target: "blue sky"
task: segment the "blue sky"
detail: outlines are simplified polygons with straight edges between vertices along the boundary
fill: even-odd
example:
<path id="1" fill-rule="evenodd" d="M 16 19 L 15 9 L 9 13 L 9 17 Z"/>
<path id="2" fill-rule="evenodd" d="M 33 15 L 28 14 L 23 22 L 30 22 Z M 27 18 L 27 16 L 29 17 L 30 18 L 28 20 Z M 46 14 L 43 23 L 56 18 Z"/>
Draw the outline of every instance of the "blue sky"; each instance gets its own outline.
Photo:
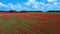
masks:
<path id="1" fill-rule="evenodd" d="M 20 11 L 24 10 L 29 11 L 38 11 L 36 10 L 40 11 L 44 11 L 53 10 L 60 10 L 60 0 L 0 0 L 0 10 L 5 10 L 3 11 L 7 10 L 5 11 L 9 10 L 13 10 Z"/>

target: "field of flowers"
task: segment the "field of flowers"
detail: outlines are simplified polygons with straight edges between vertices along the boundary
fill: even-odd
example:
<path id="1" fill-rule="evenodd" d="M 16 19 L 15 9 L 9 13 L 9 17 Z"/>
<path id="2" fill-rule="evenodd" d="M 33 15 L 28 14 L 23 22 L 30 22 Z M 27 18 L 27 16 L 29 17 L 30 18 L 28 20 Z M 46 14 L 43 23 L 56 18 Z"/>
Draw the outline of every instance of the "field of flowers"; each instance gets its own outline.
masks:
<path id="1" fill-rule="evenodd" d="M 0 34 L 60 34 L 60 14 L 58 12 L 57 14 L 53 13 L 48 13 L 34 12 L 23 12 L 19 13 L 0 13 Z"/>

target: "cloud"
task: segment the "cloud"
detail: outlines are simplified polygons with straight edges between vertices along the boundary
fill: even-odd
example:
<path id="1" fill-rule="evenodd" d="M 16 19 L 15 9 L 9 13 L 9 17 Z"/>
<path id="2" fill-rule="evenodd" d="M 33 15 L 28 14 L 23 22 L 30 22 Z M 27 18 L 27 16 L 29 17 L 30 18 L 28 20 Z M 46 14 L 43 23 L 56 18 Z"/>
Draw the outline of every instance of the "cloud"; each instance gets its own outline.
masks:
<path id="1" fill-rule="evenodd" d="M 19 3 L 13 4 L 12 3 L 4 4 L 0 2 L 0 10 L 14 10 L 18 11 L 27 10 L 25 11 L 30 10 L 30 8 Z M 2 9 L 3 8 L 5 9 Z"/>
<path id="2" fill-rule="evenodd" d="M 28 6 L 31 4 L 36 2 L 35 1 L 35 0 L 29 0 L 24 4 Z"/>
<path id="3" fill-rule="evenodd" d="M 58 0 L 56 0 L 46 0 L 49 2 L 54 2 Z"/>
<path id="4" fill-rule="evenodd" d="M 29 3 L 33 3 L 37 0 L 28 0 Z"/>
<path id="5" fill-rule="evenodd" d="M 13 4 L 11 3 L 7 4 L 7 5 L 0 2 L 0 10 L 1 8 L 10 9 L 15 9 Z"/>
<path id="6" fill-rule="evenodd" d="M 19 11 L 23 10 L 24 9 L 21 9 L 25 7 L 19 3 L 18 2 L 15 6 L 15 10 Z"/>
<path id="7" fill-rule="evenodd" d="M 7 9 L 5 10 L 14 10 L 18 9 L 21 10 L 21 8 L 24 8 L 20 6 L 22 5 L 18 3 L 14 5 L 15 4 L 10 3 L 6 4 L 4 4 L 0 2 L 0 11 L 2 8 L 6 8 L 3 10 Z"/>
<path id="8" fill-rule="evenodd" d="M 13 10 L 15 9 L 15 7 L 12 3 L 8 3 L 10 4 L 6 5 L 8 9 L 9 8 Z"/>
<path id="9" fill-rule="evenodd" d="M 60 9 L 59 5 L 60 7 L 60 3 L 54 0 L 52 1 L 53 0 L 49 0 L 46 2 L 50 1 L 51 3 L 52 4 L 48 3 L 42 2 L 38 2 L 35 0 L 28 0 L 28 1 L 22 4 L 18 3 L 14 4 L 12 3 L 4 4 L 0 2 L 0 8 L 3 7 L 7 9 L 12 10 L 20 11 L 23 10 L 30 11 L 34 10 L 32 11 L 36 10 L 34 11 L 38 10 L 41 11 L 54 10 L 60 10 Z M 53 2 L 54 3 L 52 3 L 52 2 Z"/>
<path id="10" fill-rule="evenodd" d="M 59 7 L 60 6 L 60 3 L 59 2 L 57 2 L 57 0 L 47 0 L 47 2 L 50 2 L 50 3 L 45 3 L 45 2 L 37 2 L 36 0 L 29 0 L 25 3 L 26 6 L 34 8 L 35 10 L 42 10 L 42 11 L 47 11 L 47 10 L 60 10 L 60 7 Z M 51 4 L 50 4 L 51 3 Z"/>
<path id="11" fill-rule="evenodd" d="M 0 7 L 4 7 L 2 6 L 6 7 L 6 5 L 4 5 L 4 4 L 0 2 Z"/>
<path id="12" fill-rule="evenodd" d="M 45 6 L 44 7 L 45 3 L 41 2 L 36 2 L 36 0 L 31 0 L 30 2 L 30 0 L 26 2 L 25 5 L 29 7 L 31 7 L 35 10 L 44 10 Z M 32 1 L 32 2 L 31 3 L 31 1 Z"/>

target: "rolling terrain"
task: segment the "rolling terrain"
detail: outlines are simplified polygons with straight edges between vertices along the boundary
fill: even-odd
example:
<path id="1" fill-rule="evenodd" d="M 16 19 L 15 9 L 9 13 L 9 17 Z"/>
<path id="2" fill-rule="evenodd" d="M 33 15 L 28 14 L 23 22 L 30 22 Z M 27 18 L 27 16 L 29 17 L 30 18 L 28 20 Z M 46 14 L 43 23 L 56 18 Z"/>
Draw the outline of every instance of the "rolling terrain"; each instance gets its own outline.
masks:
<path id="1" fill-rule="evenodd" d="M 60 34 L 60 13 L 52 13 L 44 12 L 46 13 L 40 12 L 18 12 L 20 13 L 12 12 L 5 12 L 7 13 L 3 12 L 0 12 L 0 34 Z"/>

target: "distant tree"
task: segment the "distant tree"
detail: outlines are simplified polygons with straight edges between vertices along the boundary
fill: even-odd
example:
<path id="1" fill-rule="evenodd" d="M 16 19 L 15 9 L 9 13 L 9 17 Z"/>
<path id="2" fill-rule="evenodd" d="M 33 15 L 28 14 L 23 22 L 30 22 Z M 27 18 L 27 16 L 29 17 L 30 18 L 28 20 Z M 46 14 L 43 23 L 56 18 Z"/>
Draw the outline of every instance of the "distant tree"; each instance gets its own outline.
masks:
<path id="1" fill-rule="evenodd" d="M 49 10 L 51 11 L 46 11 L 49 12 L 60 12 L 60 10 Z"/>
<path id="2" fill-rule="evenodd" d="M 43 12 L 41 11 L 19 11 L 22 12 Z"/>
<path id="3" fill-rule="evenodd" d="M 49 12 L 56 12 L 53 10 L 48 10 L 50 11 L 46 11 Z"/>
<path id="4" fill-rule="evenodd" d="M 17 12 L 15 10 L 11 10 L 8 12 Z"/>
<path id="5" fill-rule="evenodd" d="M 0 12 L 3 12 L 1 9 Z"/>
<path id="6" fill-rule="evenodd" d="M 29 12 L 27 11 L 19 11 L 22 12 Z"/>
<path id="7" fill-rule="evenodd" d="M 10 11 L 6 11 L 0 10 L 0 12 L 8 12 Z"/>
<path id="8" fill-rule="evenodd" d="M 60 10 L 57 10 L 57 12 L 60 12 Z"/>

